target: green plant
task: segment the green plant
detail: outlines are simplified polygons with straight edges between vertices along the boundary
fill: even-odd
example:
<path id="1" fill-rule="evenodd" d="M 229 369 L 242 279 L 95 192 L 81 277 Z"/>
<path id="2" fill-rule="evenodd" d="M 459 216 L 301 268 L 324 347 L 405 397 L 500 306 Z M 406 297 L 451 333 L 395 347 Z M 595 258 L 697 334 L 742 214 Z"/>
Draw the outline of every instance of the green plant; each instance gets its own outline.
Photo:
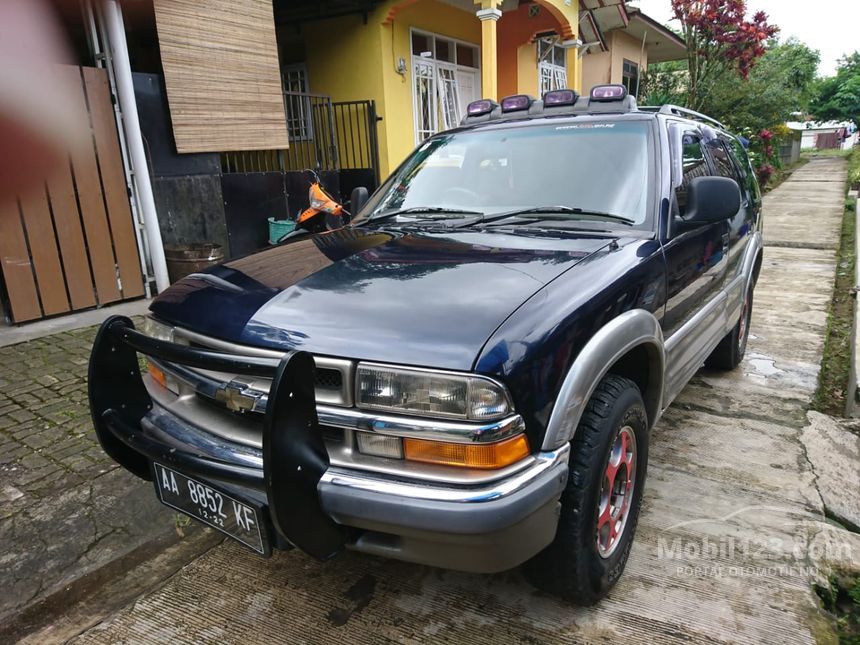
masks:
<path id="1" fill-rule="evenodd" d="M 860 188 L 860 152 L 859 154 L 856 147 L 850 153 L 848 156 L 848 181 L 849 187 L 853 189 Z"/>

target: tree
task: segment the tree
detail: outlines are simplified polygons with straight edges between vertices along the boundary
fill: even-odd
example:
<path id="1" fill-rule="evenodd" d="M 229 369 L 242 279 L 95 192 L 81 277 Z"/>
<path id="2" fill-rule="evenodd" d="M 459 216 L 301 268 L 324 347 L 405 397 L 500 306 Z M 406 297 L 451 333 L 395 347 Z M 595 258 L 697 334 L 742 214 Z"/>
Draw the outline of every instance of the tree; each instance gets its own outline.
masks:
<path id="1" fill-rule="evenodd" d="M 640 98 L 643 105 L 658 105 L 669 104 L 686 105 L 689 81 L 687 70 L 687 60 L 681 61 L 671 61 L 649 64 L 643 76 L 640 89 Z"/>
<path id="2" fill-rule="evenodd" d="M 726 71 L 731 70 L 743 78 L 747 78 L 756 61 L 765 53 L 767 40 L 775 36 L 779 27 L 768 24 L 766 13 L 759 11 L 748 20 L 745 0 L 672 0 L 673 15 L 681 22 L 683 36 L 687 44 L 689 84 L 687 106 L 696 109 L 701 109 L 709 94 Z"/>
<path id="3" fill-rule="evenodd" d="M 860 52 L 856 52 L 840 59 L 836 75 L 819 81 L 810 109 L 811 113 L 817 118 L 824 121 L 832 120 L 841 121 L 849 120 L 860 124 Z"/>
<path id="4" fill-rule="evenodd" d="M 820 58 L 819 53 L 796 39 L 790 39 L 782 43 L 772 42 L 745 79 L 730 70 L 725 70 L 716 77 L 718 81 L 702 99 L 701 110 L 726 124 L 732 131 L 739 132 L 747 128 L 754 132 L 771 129 L 790 120 L 791 113 L 806 111 L 815 86 L 816 71 Z"/>

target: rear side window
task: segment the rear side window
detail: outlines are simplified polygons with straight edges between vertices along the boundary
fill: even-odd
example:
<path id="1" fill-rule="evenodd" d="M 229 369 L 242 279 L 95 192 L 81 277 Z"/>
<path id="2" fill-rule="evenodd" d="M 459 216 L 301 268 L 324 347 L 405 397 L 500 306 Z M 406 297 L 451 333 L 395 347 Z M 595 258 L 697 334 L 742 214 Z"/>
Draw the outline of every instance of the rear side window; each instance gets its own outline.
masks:
<path id="1" fill-rule="evenodd" d="M 680 216 L 686 212 L 688 186 L 695 177 L 707 176 L 709 172 L 700 135 L 692 131 L 686 131 L 682 137 L 682 166 L 683 170 L 682 183 L 676 190 L 676 198 Z"/>

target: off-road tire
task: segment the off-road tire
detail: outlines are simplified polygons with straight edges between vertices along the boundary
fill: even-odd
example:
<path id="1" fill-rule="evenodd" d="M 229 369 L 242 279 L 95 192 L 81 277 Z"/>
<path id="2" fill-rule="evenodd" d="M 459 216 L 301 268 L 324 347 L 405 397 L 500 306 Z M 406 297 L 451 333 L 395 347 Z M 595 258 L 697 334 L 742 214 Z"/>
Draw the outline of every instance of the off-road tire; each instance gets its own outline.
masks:
<path id="1" fill-rule="evenodd" d="M 592 395 L 572 441 L 569 477 L 561 498 L 561 511 L 556 537 L 550 545 L 524 565 L 524 572 L 528 580 L 537 588 L 579 605 L 592 605 L 608 594 L 621 575 L 629 555 L 639 515 L 648 459 L 648 420 L 641 393 L 636 384 L 627 378 L 611 374 L 603 378 Z M 619 433 L 626 425 L 635 431 L 635 475 L 632 496 L 627 518 L 617 545 L 607 558 L 598 554 L 597 537 L 598 502 L 611 450 Z"/>
<path id="2" fill-rule="evenodd" d="M 706 360 L 705 365 L 710 368 L 729 371 L 735 369 L 741 362 L 744 356 L 748 340 L 753 303 L 753 288 L 750 287 L 738 321 L 730 333 L 724 337 Z"/>

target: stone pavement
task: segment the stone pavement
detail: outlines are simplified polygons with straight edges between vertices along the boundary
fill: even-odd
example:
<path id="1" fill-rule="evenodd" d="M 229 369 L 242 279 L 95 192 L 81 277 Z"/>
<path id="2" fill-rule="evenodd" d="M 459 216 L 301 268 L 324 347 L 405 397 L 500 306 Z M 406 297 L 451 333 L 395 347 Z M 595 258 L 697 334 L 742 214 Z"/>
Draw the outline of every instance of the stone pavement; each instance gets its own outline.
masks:
<path id="1" fill-rule="evenodd" d="M 533 590 L 517 571 L 491 576 L 457 573 L 348 553 L 322 565 L 294 550 L 263 561 L 233 542 L 210 548 L 220 539 L 203 530 L 178 538 L 175 516 L 157 503 L 151 487 L 114 467 L 97 449 L 86 410 L 84 373 L 93 328 L 0 349 L 0 589 L 0 643 L 26 634 L 25 643 L 61 642 L 77 635 L 76 643 L 243 642 L 247 643 L 434 642 L 464 643 L 549 642 L 755 642 L 806 643 L 833 640 L 832 626 L 812 590 L 835 565 L 860 571 L 860 537 L 828 522 L 823 478 L 807 450 L 813 431 L 806 412 L 816 384 L 834 272 L 845 172 L 843 159 L 814 159 L 765 199 L 766 257 L 757 290 L 748 352 L 742 367 L 730 374 L 701 370 L 654 430 L 642 518 L 627 570 L 611 596 L 594 608 L 576 608 Z"/>
<path id="2" fill-rule="evenodd" d="M 46 603 L 66 605 L 92 592 L 92 584 L 79 584 L 105 567 L 124 559 L 124 566 L 131 567 L 150 555 L 155 542 L 161 551 L 179 541 L 173 514 L 157 502 L 150 487 L 119 468 L 103 453 L 94 436 L 87 401 L 86 378 L 88 355 L 96 329 L 91 326 L 0 348 L 0 554 L 0 641 L 23 626 L 22 621 L 32 626 L 50 617 Z"/>
<path id="3" fill-rule="evenodd" d="M 263 561 L 235 543 L 225 543 L 195 560 L 162 586 L 77 638 L 76 644 L 240 641 L 246 643 L 436 642 L 457 643 L 631 642 L 834 642 L 831 620 L 821 612 L 813 584 L 822 582 L 832 566 L 860 569 L 860 537 L 828 522 L 815 471 L 801 438 L 808 423 L 806 412 L 816 385 L 835 268 L 835 255 L 844 194 L 845 161 L 836 157 L 812 160 L 765 199 L 766 256 L 756 294 L 749 347 L 743 366 L 731 373 L 701 370 L 654 430 L 642 518 L 626 572 L 610 596 L 594 608 L 575 608 L 533 590 L 517 571 L 491 576 L 457 573 L 348 553 L 322 565 L 294 550 Z"/>

